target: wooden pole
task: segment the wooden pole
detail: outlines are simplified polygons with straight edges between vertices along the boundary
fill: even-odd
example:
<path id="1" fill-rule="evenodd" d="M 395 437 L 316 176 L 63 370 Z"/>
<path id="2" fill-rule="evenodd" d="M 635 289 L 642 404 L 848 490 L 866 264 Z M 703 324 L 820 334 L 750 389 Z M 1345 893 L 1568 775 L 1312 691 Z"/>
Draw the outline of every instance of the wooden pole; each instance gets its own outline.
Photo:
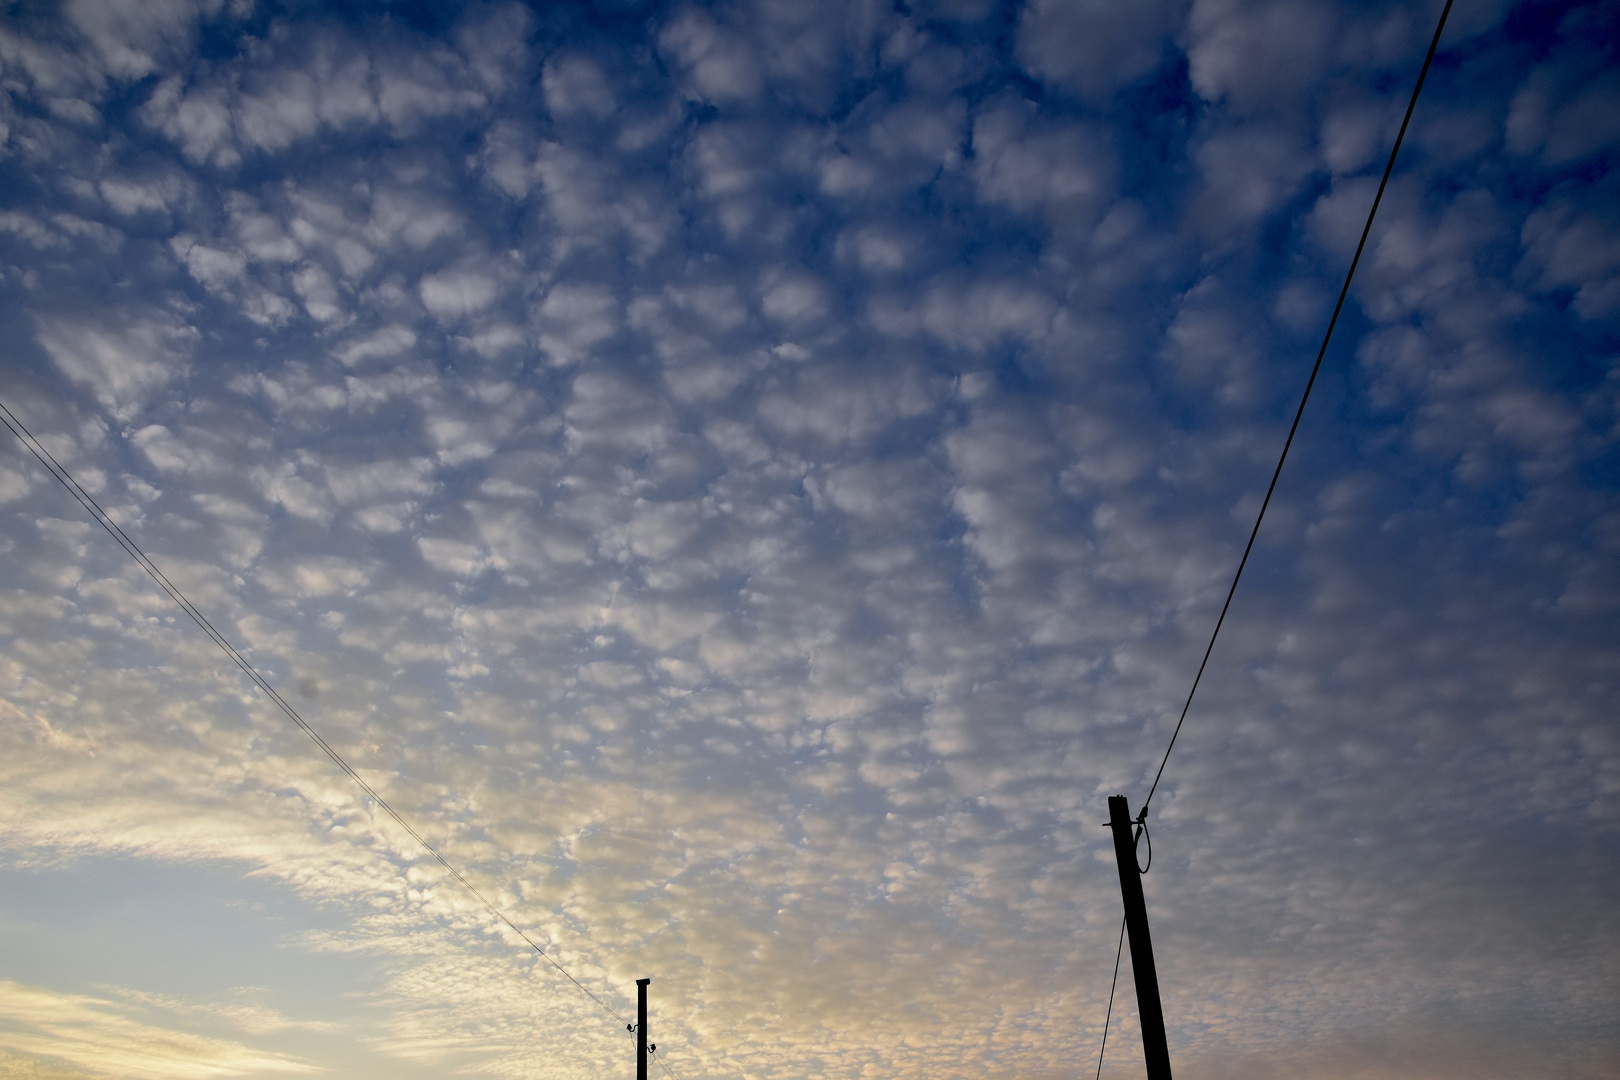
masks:
<path id="1" fill-rule="evenodd" d="M 1171 1070 L 1158 984 L 1141 880 L 1136 854 L 1136 840 L 1126 798 L 1122 796 L 1109 797 L 1110 823 L 1114 840 L 1134 975 L 1148 1080 L 1171 1080 Z"/>
<path id="2" fill-rule="evenodd" d="M 650 978 L 637 979 L 638 995 L 637 1022 L 636 1026 L 637 1042 L 637 1080 L 648 1080 L 647 996 L 647 987 L 651 980 Z"/>

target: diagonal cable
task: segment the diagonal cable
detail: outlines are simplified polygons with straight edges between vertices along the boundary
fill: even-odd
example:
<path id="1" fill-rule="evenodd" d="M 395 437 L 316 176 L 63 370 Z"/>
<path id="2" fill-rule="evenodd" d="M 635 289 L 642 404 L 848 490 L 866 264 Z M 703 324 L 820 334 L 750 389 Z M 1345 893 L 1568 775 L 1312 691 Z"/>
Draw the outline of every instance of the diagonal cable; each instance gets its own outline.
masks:
<path id="1" fill-rule="evenodd" d="M 1140 814 L 1139 820 L 1145 816 L 1193 700 L 1245 568 L 1321 367 L 1373 224 L 1420 94 L 1435 55 L 1453 0 L 1446 0 L 1426 57 L 1421 69 L 1358 244 L 1292 424 L 1242 556 L 1177 723 Z"/>
<path id="2" fill-rule="evenodd" d="M 21 422 L 4 403 L 0 401 L 0 423 L 4 424 L 55 478 L 228 657 L 231 661 L 371 799 L 379 806 L 455 879 L 461 886 L 590 999 L 622 1023 L 625 1018 L 574 977 L 479 890 L 360 776 L 344 759 L 253 666 L 190 601 Z"/>
<path id="3" fill-rule="evenodd" d="M 1126 920 L 1122 916 L 1118 943 L 1116 949 L 1116 958 L 1102 1037 L 1099 1053 L 1096 1076 L 1096 1080 L 1100 1080 L 1111 1018 L 1111 1011 L 1117 985 L 1117 977 L 1122 953 L 1124 937 L 1126 929 Z"/>

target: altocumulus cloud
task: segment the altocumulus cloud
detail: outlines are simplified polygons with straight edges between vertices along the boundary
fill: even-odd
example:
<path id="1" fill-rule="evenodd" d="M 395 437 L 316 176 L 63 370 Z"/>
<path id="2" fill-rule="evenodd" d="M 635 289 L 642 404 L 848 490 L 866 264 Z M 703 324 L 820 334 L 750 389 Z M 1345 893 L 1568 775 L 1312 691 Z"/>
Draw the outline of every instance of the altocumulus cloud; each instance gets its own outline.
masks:
<path id="1" fill-rule="evenodd" d="M 1100 1035 L 1119 909 L 1103 797 L 1144 794 L 1234 569 L 1439 11 L 1435 2 L 683 3 L 406 8 L 82 0 L 8 9 L 0 23 L 0 283 L 5 402 L 374 786 L 581 982 L 622 1012 L 634 977 L 654 976 L 656 1038 L 681 1077 L 1054 1076 L 1085 1070 Z M 1600 3 L 1464 2 L 1454 12 L 1327 366 L 1153 814 L 1159 851 L 1147 882 L 1174 1060 L 1187 1076 L 1607 1076 L 1615 1071 L 1620 742 L 1613 715 L 1620 641 L 1620 242 L 1615 9 Z M 623 1028 L 491 918 L 242 682 L 18 446 L 0 461 L 0 875 L 7 1076 L 266 1076 L 324 1067 L 355 1075 L 603 1076 L 627 1065 Z M 175 945 L 184 963 L 75 952 L 99 919 Z M 1109 1067 L 1140 1068 L 1129 1007 Z"/>

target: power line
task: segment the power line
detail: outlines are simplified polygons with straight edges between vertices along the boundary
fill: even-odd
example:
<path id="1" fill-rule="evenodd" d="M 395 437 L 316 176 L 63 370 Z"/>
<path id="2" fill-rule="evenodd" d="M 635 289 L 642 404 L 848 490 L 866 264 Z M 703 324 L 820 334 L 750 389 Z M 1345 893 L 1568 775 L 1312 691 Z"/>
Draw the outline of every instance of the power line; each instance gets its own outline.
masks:
<path id="1" fill-rule="evenodd" d="M 201 613 L 91 496 L 18 419 L 4 403 L 0 401 L 0 420 L 108 533 L 231 660 L 234 664 L 368 796 L 438 862 L 454 879 L 531 948 L 601 1008 L 623 1024 L 624 1018 L 570 973 L 468 881 L 466 877 L 398 813 L 343 758 Z"/>
<path id="2" fill-rule="evenodd" d="M 1179 718 L 1141 811 L 1144 818 L 1185 720 L 1251 552 L 1318 375 L 1381 201 L 1439 43 L 1453 0 L 1446 0 L 1424 62 L 1421 69 L 1363 230 L 1305 389 L 1239 564 Z"/>
<path id="3" fill-rule="evenodd" d="M 1096 1080 L 1100 1080 L 1109 1028 L 1111 1021 L 1111 1010 L 1117 984 L 1117 977 L 1121 958 L 1126 925 L 1126 919 L 1122 917 L 1111 984 L 1108 1004 L 1099 1052 Z"/>
<path id="4" fill-rule="evenodd" d="M 601 1008 L 622 1024 L 624 1017 L 587 988 L 485 896 L 374 790 L 311 726 L 181 592 L 96 501 L 18 419 L 4 403 L 0 401 L 0 423 L 4 424 L 64 487 L 261 691 L 265 693 L 330 759 L 474 897 L 540 956 Z M 675 1076 L 667 1061 L 658 1059 L 668 1076 Z"/>

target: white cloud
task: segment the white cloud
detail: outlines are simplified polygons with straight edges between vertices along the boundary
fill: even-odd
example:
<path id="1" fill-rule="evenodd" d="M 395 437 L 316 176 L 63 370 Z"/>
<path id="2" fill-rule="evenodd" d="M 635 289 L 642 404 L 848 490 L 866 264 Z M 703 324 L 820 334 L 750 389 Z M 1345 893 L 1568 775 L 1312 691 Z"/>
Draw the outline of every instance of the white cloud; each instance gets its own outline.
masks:
<path id="1" fill-rule="evenodd" d="M 298 600 L 342 594 L 352 597 L 369 579 L 369 574 L 363 568 L 336 557 L 306 558 L 285 566 L 263 566 L 256 573 L 256 579 L 273 598 Z"/>
<path id="2" fill-rule="evenodd" d="M 578 55 L 561 55 L 548 60 L 543 70 L 542 84 L 548 108 L 555 116 L 566 118 L 581 116 L 603 121 L 615 111 L 616 105 L 613 93 L 599 66 L 587 57 Z"/>
<path id="3" fill-rule="evenodd" d="M 1616 121 L 1613 105 L 1620 97 L 1620 79 L 1612 74 L 1581 80 L 1573 87 L 1559 87 L 1559 73 L 1549 66 L 1533 73 L 1516 94 L 1505 124 L 1508 149 L 1521 154 L 1540 151 L 1547 162 L 1558 164 L 1580 160 L 1620 140 L 1620 121 Z"/>
<path id="4" fill-rule="evenodd" d="M 612 336 L 618 329 L 619 310 L 617 302 L 605 287 L 582 284 L 557 284 L 535 308 L 532 318 L 540 345 L 556 364 L 568 364 L 583 359 L 592 347 Z"/>
<path id="5" fill-rule="evenodd" d="M 291 283 L 311 318 L 326 324 L 341 324 L 347 321 L 344 299 L 330 273 L 323 267 L 316 265 L 305 265 L 290 276 Z"/>
<path id="6" fill-rule="evenodd" d="M 980 113 L 973 122 L 974 175 L 986 200 L 1003 204 L 1021 212 L 1043 213 L 1064 232 L 1083 227 L 1111 192 L 1113 159 L 1093 133 L 1076 124 L 1057 131 L 1031 130 L 1030 123 L 1034 110 L 1030 103 L 1003 99 Z"/>
<path id="7" fill-rule="evenodd" d="M 593 246 L 618 242 L 621 235 L 630 241 L 643 258 L 657 251 L 668 238 L 674 223 L 664 193 L 650 190 L 633 179 L 619 174 L 613 161 L 597 159 L 556 142 L 542 142 L 532 169 L 544 192 L 549 213 L 570 244 Z M 527 190 L 527 181 L 518 182 L 521 174 L 514 174 L 502 184 L 512 184 L 507 191 Z"/>
<path id="8" fill-rule="evenodd" d="M 1264 102 L 1286 103 L 1321 70 L 1324 63 L 1332 54 L 1338 19 L 1332 5 L 1321 3 L 1282 3 L 1271 0 L 1195 0 L 1184 28 L 1191 83 L 1209 101 L 1229 100 L 1235 107 L 1248 112 Z"/>
<path id="9" fill-rule="evenodd" d="M 756 99 L 762 90 L 762 76 L 758 57 L 735 35 L 719 24 L 708 13 L 695 9 L 687 9 L 679 14 L 664 28 L 659 37 L 659 45 L 687 71 L 693 95 L 724 104 L 746 104 Z"/>
<path id="10" fill-rule="evenodd" d="M 11 233 L 25 240 L 35 247 L 40 249 L 65 246 L 64 240 L 53 231 L 29 215 L 15 211 L 8 211 L 0 215 L 0 229 Z"/>
<path id="11" fill-rule="evenodd" d="M 155 393 L 185 372 L 197 334 L 195 330 L 163 311 L 110 311 L 93 317 L 57 315 L 40 316 L 37 326 L 37 341 L 67 378 L 89 390 L 99 404 L 121 422 L 139 415 Z"/>
<path id="12" fill-rule="evenodd" d="M 1521 230 L 1525 251 L 1524 267 L 1540 289 L 1573 288 L 1575 310 L 1586 319 L 1602 318 L 1620 309 L 1620 224 L 1605 216 L 1577 211 L 1569 200 L 1562 200 L 1530 214 Z"/>
<path id="13" fill-rule="evenodd" d="M 210 292 L 217 294 L 225 293 L 245 277 L 247 261 L 242 253 L 209 246 L 198 242 L 192 237 L 183 234 L 172 238 L 170 247 L 185 266 L 189 274 Z"/>
<path id="14" fill-rule="evenodd" d="M 155 468 L 163 472 L 188 472 L 208 469 L 212 463 L 206 454 L 176 437 L 169 429 L 153 423 L 130 434 L 130 443 L 145 455 Z"/>
<path id="15" fill-rule="evenodd" d="M 1292 196 L 1311 169 L 1311 161 L 1287 130 L 1262 124 L 1223 130 L 1198 147 L 1196 157 L 1205 188 L 1193 209 L 1197 222 L 1213 233 L 1253 224 Z"/>
<path id="16" fill-rule="evenodd" d="M 1050 334 L 1057 305 L 1036 283 L 988 279 L 973 282 L 967 289 L 956 283 L 935 285 L 913 310 L 899 309 L 881 299 L 875 303 L 870 316 L 875 326 L 886 333 L 909 335 L 922 330 L 955 347 L 979 352 L 1008 338 L 1038 341 Z"/>
<path id="17" fill-rule="evenodd" d="M 283 507 L 290 513 L 298 517 L 322 523 L 330 521 L 331 513 L 326 494 L 308 480 L 298 475 L 297 466 L 289 461 L 273 466 L 258 466 L 249 471 L 249 478 L 266 501 Z"/>
<path id="18" fill-rule="evenodd" d="M 499 295 L 499 283 L 491 276 L 469 268 L 448 270 L 424 276 L 419 285 L 419 292 L 424 304 L 432 314 L 444 321 L 460 319 L 487 309 Z"/>
<path id="19" fill-rule="evenodd" d="M 8 1030 L 0 1034 L 0 1048 L 27 1057 L 11 1059 L 22 1075 L 31 1075 L 31 1067 L 57 1061 L 94 1074 L 126 1076 L 138 1080 L 209 1080 L 267 1070 L 301 1074 L 316 1071 L 312 1064 L 281 1054 L 258 1050 L 239 1043 L 152 1024 L 132 1017 L 115 1001 L 82 995 L 67 995 L 7 981 L 0 984 L 0 1014 L 6 1018 Z"/>
<path id="20" fill-rule="evenodd" d="M 220 86 L 187 88 L 181 76 L 171 76 L 158 85 L 141 111 L 147 121 L 179 144 L 188 159 L 194 162 L 209 162 L 222 166 L 235 165 L 241 158 L 234 145 L 233 126 L 226 89 Z"/>
<path id="21" fill-rule="evenodd" d="M 365 53 L 356 54 L 353 42 L 329 36 L 316 39 L 310 46 L 310 54 L 301 65 L 287 64 L 252 72 L 233 109 L 236 132 L 243 143 L 261 151 L 277 152 L 321 132 L 377 123 L 380 113 L 371 85 L 372 67 Z"/>
<path id="22" fill-rule="evenodd" d="M 353 340 L 334 351 L 339 358 L 346 366 L 358 366 L 375 359 L 394 357 L 408 350 L 417 343 L 418 338 L 415 332 L 407 326 L 399 324 L 390 324 Z"/>
<path id="23" fill-rule="evenodd" d="M 131 216 L 147 213 L 167 213 L 184 195 L 183 182 L 172 176 L 146 178 L 109 176 L 99 181 L 98 192 L 120 214 Z"/>
<path id="24" fill-rule="evenodd" d="M 816 280 L 804 274 L 790 274 L 770 285 L 761 299 L 761 308 L 768 317 L 789 325 L 813 321 L 826 313 L 825 291 Z"/>
<path id="25" fill-rule="evenodd" d="M 1042 78 L 1076 88 L 1090 97 L 1105 97 L 1122 84 L 1149 72 L 1162 58 L 1165 39 L 1180 17 L 1185 4 L 1172 0 L 1122 6 L 1088 0 L 1079 3 L 1038 0 L 1020 11 L 1018 31 L 1018 54 L 1028 68 Z"/>
<path id="26" fill-rule="evenodd" d="M 412 50 L 386 54 L 378 58 L 376 66 L 377 106 L 386 123 L 397 132 L 408 133 L 424 120 L 474 109 L 486 103 L 487 98 L 481 90 L 468 85 L 463 65 L 447 51 Z"/>
<path id="27" fill-rule="evenodd" d="M 393 244 L 402 242 L 409 248 L 423 250 L 455 235 L 466 227 L 464 219 L 456 209 L 423 192 L 407 189 L 385 188 L 378 192 L 373 202 L 368 238 L 378 243 Z"/>
<path id="28" fill-rule="evenodd" d="M 71 0 L 64 7 L 65 16 L 94 46 L 110 74 L 123 78 L 137 79 L 154 72 L 161 60 L 172 58 L 191 44 L 199 21 L 216 15 L 223 5 L 222 0 L 159 0 L 132 6 L 109 0 Z"/>
<path id="29" fill-rule="evenodd" d="M 1212 391 L 1216 399 L 1227 404 L 1254 400 L 1260 389 L 1256 384 L 1265 343 L 1254 331 L 1259 320 L 1245 310 L 1242 300 L 1215 278 L 1205 278 L 1186 293 L 1175 316 L 1165 332 L 1165 353 L 1180 377 L 1190 385 Z"/>
<path id="30" fill-rule="evenodd" d="M 492 4 L 457 26 L 455 36 L 459 51 L 465 59 L 471 74 L 488 93 L 498 95 L 508 90 L 523 77 L 528 57 L 528 42 L 534 28 L 533 15 L 527 7 L 518 3 Z"/>

